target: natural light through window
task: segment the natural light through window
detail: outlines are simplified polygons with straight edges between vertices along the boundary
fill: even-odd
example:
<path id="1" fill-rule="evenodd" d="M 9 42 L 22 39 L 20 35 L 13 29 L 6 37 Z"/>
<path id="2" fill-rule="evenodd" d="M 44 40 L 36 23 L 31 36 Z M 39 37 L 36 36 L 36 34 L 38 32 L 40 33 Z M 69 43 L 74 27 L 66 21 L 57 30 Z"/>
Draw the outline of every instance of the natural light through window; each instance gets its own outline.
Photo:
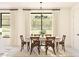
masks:
<path id="1" fill-rule="evenodd" d="M 47 34 L 53 34 L 52 31 L 52 22 L 53 24 L 52 19 L 52 13 L 41 13 L 43 14 L 39 13 L 34 13 L 36 14 L 31 14 L 31 33 L 34 34 L 40 34 L 40 31 L 43 31 Z"/>
<path id="2" fill-rule="evenodd" d="M 2 14 L 2 37 L 5 38 L 9 38 L 10 36 L 10 14 L 9 13 L 6 13 Z"/>

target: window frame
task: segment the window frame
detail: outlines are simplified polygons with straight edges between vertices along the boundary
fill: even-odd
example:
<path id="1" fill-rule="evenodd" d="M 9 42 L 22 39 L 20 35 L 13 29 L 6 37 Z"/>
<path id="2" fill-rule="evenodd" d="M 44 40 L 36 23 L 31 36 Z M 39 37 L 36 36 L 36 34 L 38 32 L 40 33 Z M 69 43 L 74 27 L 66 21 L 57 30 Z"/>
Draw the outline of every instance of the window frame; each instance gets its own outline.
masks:
<path id="1" fill-rule="evenodd" d="M 43 14 L 53 14 L 48 12 L 44 12 L 44 13 L 38 12 L 38 13 L 31 13 L 31 14 L 40 14 L 41 15 L 41 28 L 40 31 L 42 31 L 43 30 L 43 20 L 42 20 L 42 16 Z M 33 28 L 31 27 L 31 28 Z M 52 19 L 51 20 L 52 20 Z M 31 24 L 32 25 L 32 24 Z M 31 30 L 32 30 L 32 29 Z"/>
<path id="2" fill-rule="evenodd" d="M 2 15 L 5 14 L 11 14 L 7 12 L 3 12 L 2 14 L 1 12 L 1 20 L 3 21 Z M 2 23 L 2 27 L 5 26 L 9 26 L 10 28 L 10 24 L 8 25 L 3 25 Z M 8 37 L 1 36 L 4 38 L 10 38 L 10 36 Z M 5 20 L 7 20 L 6 18 Z M 3 30 L 2 31 L 3 33 Z M 7 32 L 8 32 L 8 31 L 7 30 Z"/>

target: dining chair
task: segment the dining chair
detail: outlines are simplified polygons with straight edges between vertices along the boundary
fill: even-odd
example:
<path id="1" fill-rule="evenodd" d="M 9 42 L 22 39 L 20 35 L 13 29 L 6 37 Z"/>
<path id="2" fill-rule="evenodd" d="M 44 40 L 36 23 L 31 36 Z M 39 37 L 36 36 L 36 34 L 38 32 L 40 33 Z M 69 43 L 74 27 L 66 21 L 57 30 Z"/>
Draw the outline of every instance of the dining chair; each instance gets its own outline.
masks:
<path id="1" fill-rule="evenodd" d="M 45 45 L 46 51 L 45 50 L 47 56 L 47 52 L 49 46 L 50 47 L 53 49 L 55 55 L 56 55 L 55 50 L 55 37 L 46 37 Z"/>
<path id="2" fill-rule="evenodd" d="M 30 46 L 30 42 L 28 42 L 24 41 L 24 39 L 23 35 L 20 35 L 21 43 L 21 50 L 20 50 L 21 52 L 24 48 L 24 45 L 28 44 L 27 45 L 27 49 L 29 52 Z"/>
<path id="3" fill-rule="evenodd" d="M 62 48 L 65 52 L 65 43 L 66 35 L 63 35 L 62 37 L 62 41 L 59 42 L 60 45 L 62 45 Z"/>
<path id="4" fill-rule="evenodd" d="M 37 46 L 39 55 L 40 53 L 40 42 L 39 37 L 30 37 L 31 41 L 31 50 L 30 55 L 32 52 L 33 48 Z"/>
<path id="5" fill-rule="evenodd" d="M 59 45 L 61 45 L 63 50 L 65 51 L 65 43 L 66 35 L 64 35 L 63 34 L 62 39 L 61 41 L 57 42 L 56 43 L 56 47 L 59 47 L 58 46 L 58 42 L 60 44 Z M 58 48 L 57 49 L 58 52 Z"/>
<path id="6" fill-rule="evenodd" d="M 21 51 L 24 49 L 24 45 L 26 45 L 26 41 L 25 43 L 23 35 L 20 35 L 21 43 Z"/>

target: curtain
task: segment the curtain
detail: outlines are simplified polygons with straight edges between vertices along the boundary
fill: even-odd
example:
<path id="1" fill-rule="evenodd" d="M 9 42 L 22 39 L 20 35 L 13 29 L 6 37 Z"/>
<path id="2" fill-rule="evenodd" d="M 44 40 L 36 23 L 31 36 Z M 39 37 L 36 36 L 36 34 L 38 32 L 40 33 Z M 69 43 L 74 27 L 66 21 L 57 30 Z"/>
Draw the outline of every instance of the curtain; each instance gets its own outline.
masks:
<path id="1" fill-rule="evenodd" d="M 31 26 L 31 22 L 30 11 L 28 10 L 26 11 L 24 11 L 25 17 L 25 35 L 26 37 L 30 37 Z"/>
<path id="2" fill-rule="evenodd" d="M 59 11 L 53 11 L 52 14 L 52 26 L 53 36 L 58 36 L 58 25 L 59 15 Z"/>
<path id="3" fill-rule="evenodd" d="M 10 45 L 17 45 L 18 40 L 17 39 L 17 22 L 16 24 L 17 16 L 17 11 L 14 10 L 10 12 L 11 16 L 10 17 L 10 27 L 11 31 L 9 32 L 11 32 L 11 36 Z"/>

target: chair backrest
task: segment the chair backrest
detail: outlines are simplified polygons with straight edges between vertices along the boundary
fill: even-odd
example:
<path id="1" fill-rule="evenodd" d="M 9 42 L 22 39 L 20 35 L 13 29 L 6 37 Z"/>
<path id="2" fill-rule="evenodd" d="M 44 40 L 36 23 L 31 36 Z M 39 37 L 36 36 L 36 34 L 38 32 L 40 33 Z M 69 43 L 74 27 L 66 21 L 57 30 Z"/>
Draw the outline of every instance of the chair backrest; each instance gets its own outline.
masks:
<path id="1" fill-rule="evenodd" d="M 55 41 L 55 37 L 46 37 L 46 40 L 49 41 Z"/>
<path id="2" fill-rule="evenodd" d="M 63 35 L 62 40 L 64 43 L 66 36 L 66 35 Z"/>
<path id="3" fill-rule="evenodd" d="M 20 35 L 21 42 L 24 42 L 24 38 L 23 35 Z"/>
<path id="4" fill-rule="evenodd" d="M 46 37 L 46 44 L 48 45 L 54 43 L 55 43 L 55 37 Z"/>
<path id="5" fill-rule="evenodd" d="M 34 36 L 40 36 L 40 34 L 34 34 Z"/>
<path id="6" fill-rule="evenodd" d="M 30 37 L 31 41 L 31 43 L 33 43 L 37 41 L 39 41 L 39 37 Z"/>
<path id="7" fill-rule="evenodd" d="M 48 36 L 53 36 L 50 34 L 45 34 L 46 38 Z"/>

